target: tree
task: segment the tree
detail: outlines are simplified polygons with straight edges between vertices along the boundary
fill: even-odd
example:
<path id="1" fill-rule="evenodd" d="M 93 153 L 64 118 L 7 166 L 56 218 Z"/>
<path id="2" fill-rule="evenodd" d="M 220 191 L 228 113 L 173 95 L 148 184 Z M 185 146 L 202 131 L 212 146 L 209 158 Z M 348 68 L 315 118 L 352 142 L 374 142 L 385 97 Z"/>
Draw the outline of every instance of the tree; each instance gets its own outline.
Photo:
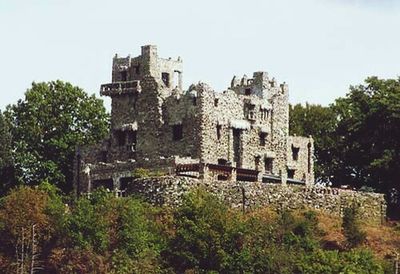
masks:
<path id="1" fill-rule="evenodd" d="M 50 198 L 47 193 L 37 188 L 32 188 L 25 186 L 21 186 L 11 191 L 4 199 L 0 208 L 0 252 L 2 251 L 11 258 L 15 258 L 15 264 L 17 268 L 17 273 L 25 273 L 28 269 L 32 273 L 38 266 L 39 255 L 44 251 L 46 245 L 51 239 L 56 227 L 52 226 L 52 222 L 48 209 L 50 202 Z M 59 207 L 62 213 L 65 209 Z"/>
<path id="2" fill-rule="evenodd" d="M 360 228 L 360 224 L 358 219 L 358 209 L 354 204 L 353 206 L 345 208 L 344 210 L 343 219 L 342 225 L 343 233 L 346 238 L 347 243 L 350 248 L 355 247 L 361 244 L 365 241 L 366 237 L 366 233 L 361 230 Z"/>
<path id="3" fill-rule="evenodd" d="M 53 81 L 45 83 L 33 83 L 31 88 L 25 94 L 25 99 L 7 107 L 5 114 L 10 124 L 13 140 L 12 146 L 15 152 L 16 182 L 32 185 L 38 184 L 42 181 L 48 181 L 56 184 L 65 192 L 72 190 L 73 168 L 73 160 L 76 146 L 95 143 L 105 137 L 108 127 L 108 116 L 101 100 L 93 96 L 89 96 L 80 88 L 61 81 Z"/>
<path id="4" fill-rule="evenodd" d="M 399 180 L 400 176 L 400 79 L 379 79 L 375 77 L 366 78 L 365 85 L 352 86 L 346 97 L 337 99 L 334 106 L 334 110 L 338 116 L 338 127 L 336 131 L 338 138 L 337 149 L 341 152 L 342 162 L 338 167 L 335 174 L 336 180 L 348 183 L 358 188 L 364 186 L 371 187 L 380 192 L 385 192 L 388 196 L 393 198 L 388 201 L 390 207 L 394 212 L 398 211 L 400 200 L 394 195 L 400 192 Z"/>
<path id="5" fill-rule="evenodd" d="M 10 130 L 8 124 L 7 124 L 1 111 L 0 112 L 0 196 L 5 194 L 8 189 L 13 185 L 14 181 L 14 164 L 12 152 L 12 142 Z"/>
<path id="6" fill-rule="evenodd" d="M 319 105 L 310 104 L 306 103 L 305 107 L 299 104 L 289 106 L 290 116 L 289 126 L 291 135 L 306 136 L 310 135 L 314 138 L 315 156 L 315 175 L 317 181 L 331 181 L 333 172 L 335 165 L 338 161 L 335 148 L 337 140 L 336 136 L 336 132 L 337 123 L 336 114 L 330 106 L 326 107 Z"/>

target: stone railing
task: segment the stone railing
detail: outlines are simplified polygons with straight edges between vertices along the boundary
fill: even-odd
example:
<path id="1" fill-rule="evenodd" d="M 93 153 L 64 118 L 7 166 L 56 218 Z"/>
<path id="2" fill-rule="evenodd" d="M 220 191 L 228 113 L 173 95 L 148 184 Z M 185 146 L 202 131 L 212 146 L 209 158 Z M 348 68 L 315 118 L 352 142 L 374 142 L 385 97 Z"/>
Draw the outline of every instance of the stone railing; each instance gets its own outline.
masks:
<path id="1" fill-rule="evenodd" d="M 121 94 L 131 93 L 140 91 L 140 81 L 129 81 L 125 82 L 115 82 L 101 85 L 100 92 L 101 95 L 109 96 Z"/>

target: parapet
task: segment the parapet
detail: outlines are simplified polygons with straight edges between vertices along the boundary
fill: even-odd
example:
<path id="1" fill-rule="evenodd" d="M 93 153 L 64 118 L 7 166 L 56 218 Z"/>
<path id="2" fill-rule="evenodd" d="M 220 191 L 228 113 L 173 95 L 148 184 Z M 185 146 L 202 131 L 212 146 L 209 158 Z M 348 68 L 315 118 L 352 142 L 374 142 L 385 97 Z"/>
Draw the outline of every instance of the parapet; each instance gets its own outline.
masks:
<path id="1" fill-rule="evenodd" d="M 253 78 L 249 78 L 246 74 L 242 77 L 234 76 L 231 81 L 230 89 L 234 90 L 238 95 L 256 95 L 262 98 L 267 96 L 266 91 L 271 90 L 276 88 L 280 88 L 279 90 L 283 93 L 288 92 L 288 86 L 284 83 L 279 86 L 277 82 L 274 77 L 270 79 L 267 72 L 262 71 L 258 71 L 253 73 Z"/>

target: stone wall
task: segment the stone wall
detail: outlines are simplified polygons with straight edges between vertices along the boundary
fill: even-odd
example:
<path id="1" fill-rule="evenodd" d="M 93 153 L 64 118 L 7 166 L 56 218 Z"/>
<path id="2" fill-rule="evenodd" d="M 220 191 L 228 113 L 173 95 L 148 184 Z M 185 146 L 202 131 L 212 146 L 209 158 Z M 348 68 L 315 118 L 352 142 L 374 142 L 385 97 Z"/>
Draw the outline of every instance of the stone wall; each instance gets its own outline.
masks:
<path id="1" fill-rule="evenodd" d="M 287 164 L 288 170 L 294 170 L 293 179 L 300 180 L 307 182 L 314 182 L 314 173 L 312 172 L 314 169 L 314 141 L 312 137 L 289 136 L 288 141 L 288 146 L 287 150 L 288 154 L 287 159 Z"/>
<path id="2" fill-rule="evenodd" d="M 154 204 L 175 206 L 180 204 L 182 196 L 189 191 L 198 187 L 204 187 L 210 192 L 216 195 L 233 208 L 243 208 L 243 200 L 246 211 L 252 209 L 262 206 L 270 206 L 278 210 L 285 209 L 297 209 L 308 208 L 322 211 L 336 216 L 340 216 L 345 208 L 354 204 L 359 206 L 360 216 L 365 220 L 375 223 L 379 223 L 383 221 L 386 215 L 386 204 L 383 194 L 361 192 L 332 188 L 315 188 L 297 185 L 292 185 L 270 184 L 254 182 L 239 182 L 205 181 L 187 177 L 181 177 L 168 176 L 159 178 L 137 179 L 133 180 L 128 186 L 127 192 L 131 194 L 138 194 Z"/>

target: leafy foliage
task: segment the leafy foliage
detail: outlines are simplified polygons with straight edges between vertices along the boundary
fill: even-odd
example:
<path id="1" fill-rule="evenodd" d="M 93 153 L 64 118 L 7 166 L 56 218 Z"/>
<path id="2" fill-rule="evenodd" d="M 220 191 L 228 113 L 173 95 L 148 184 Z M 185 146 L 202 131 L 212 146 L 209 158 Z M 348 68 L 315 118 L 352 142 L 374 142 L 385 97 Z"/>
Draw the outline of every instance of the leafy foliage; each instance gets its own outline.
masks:
<path id="1" fill-rule="evenodd" d="M 358 212 L 357 207 L 353 205 L 353 206 L 345 208 L 344 211 L 342 228 L 347 241 L 349 246 L 351 247 L 355 247 L 361 244 L 365 241 L 366 237 L 366 236 L 365 232 L 361 231 L 359 222 L 357 218 L 357 214 Z"/>
<path id="2" fill-rule="evenodd" d="M 316 176 L 319 180 L 332 183 L 337 186 L 343 184 L 358 188 L 373 190 L 387 194 L 389 204 L 389 215 L 399 218 L 400 200 L 400 186 L 398 182 L 400 175 L 400 79 L 380 79 L 376 77 L 366 78 L 365 85 L 351 86 L 349 92 L 345 97 L 337 99 L 334 104 L 327 107 L 306 104 L 306 106 L 296 105 L 290 107 L 290 128 L 291 134 L 306 135 L 311 135 L 315 138 L 316 170 Z"/>
<path id="3" fill-rule="evenodd" d="M 349 251 L 325 250 L 321 247 L 321 237 L 323 233 L 320 229 L 316 213 L 312 211 L 294 212 L 285 210 L 277 213 L 267 208 L 244 213 L 239 210 L 230 209 L 215 197 L 201 189 L 194 191 L 186 196 L 181 206 L 174 209 L 153 207 L 139 199 L 131 197 L 117 198 L 110 193 L 100 188 L 89 197 L 81 197 L 68 206 L 61 203 L 67 199 L 52 185 L 46 182 L 35 188 L 25 186 L 15 189 L 0 202 L 0 272 L 15 272 L 15 246 L 18 242 L 19 228 L 34 223 L 39 225 L 39 234 L 40 260 L 45 273 L 223 273 L 383 273 L 382 265 L 369 251 L 350 249 Z"/>
<path id="4" fill-rule="evenodd" d="M 1 111 L 0 112 L 0 196 L 5 194 L 13 185 L 14 171 L 14 162 L 12 152 L 12 138 L 8 124 L 5 119 Z"/>
<path id="5" fill-rule="evenodd" d="M 72 189 L 72 174 L 74 154 L 77 146 L 90 144 L 101 140 L 107 132 L 108 124 L 108 116 L 101 101 L 94 96 L 88 96 L 82 89 L 60 81 L 55 81 L 46 83 L 33 83 L 31 88 L 25 92 L 25 100 L 19 100 L 17 104 L 8 106 L 4 114 L 7 118 L 13 138 L 12 147 L 15 152 L 14 157 L 17 183 L 23 184 L 34 185 L 46 180 L 57 184 L 62 190 L 67 192 Z"/>

